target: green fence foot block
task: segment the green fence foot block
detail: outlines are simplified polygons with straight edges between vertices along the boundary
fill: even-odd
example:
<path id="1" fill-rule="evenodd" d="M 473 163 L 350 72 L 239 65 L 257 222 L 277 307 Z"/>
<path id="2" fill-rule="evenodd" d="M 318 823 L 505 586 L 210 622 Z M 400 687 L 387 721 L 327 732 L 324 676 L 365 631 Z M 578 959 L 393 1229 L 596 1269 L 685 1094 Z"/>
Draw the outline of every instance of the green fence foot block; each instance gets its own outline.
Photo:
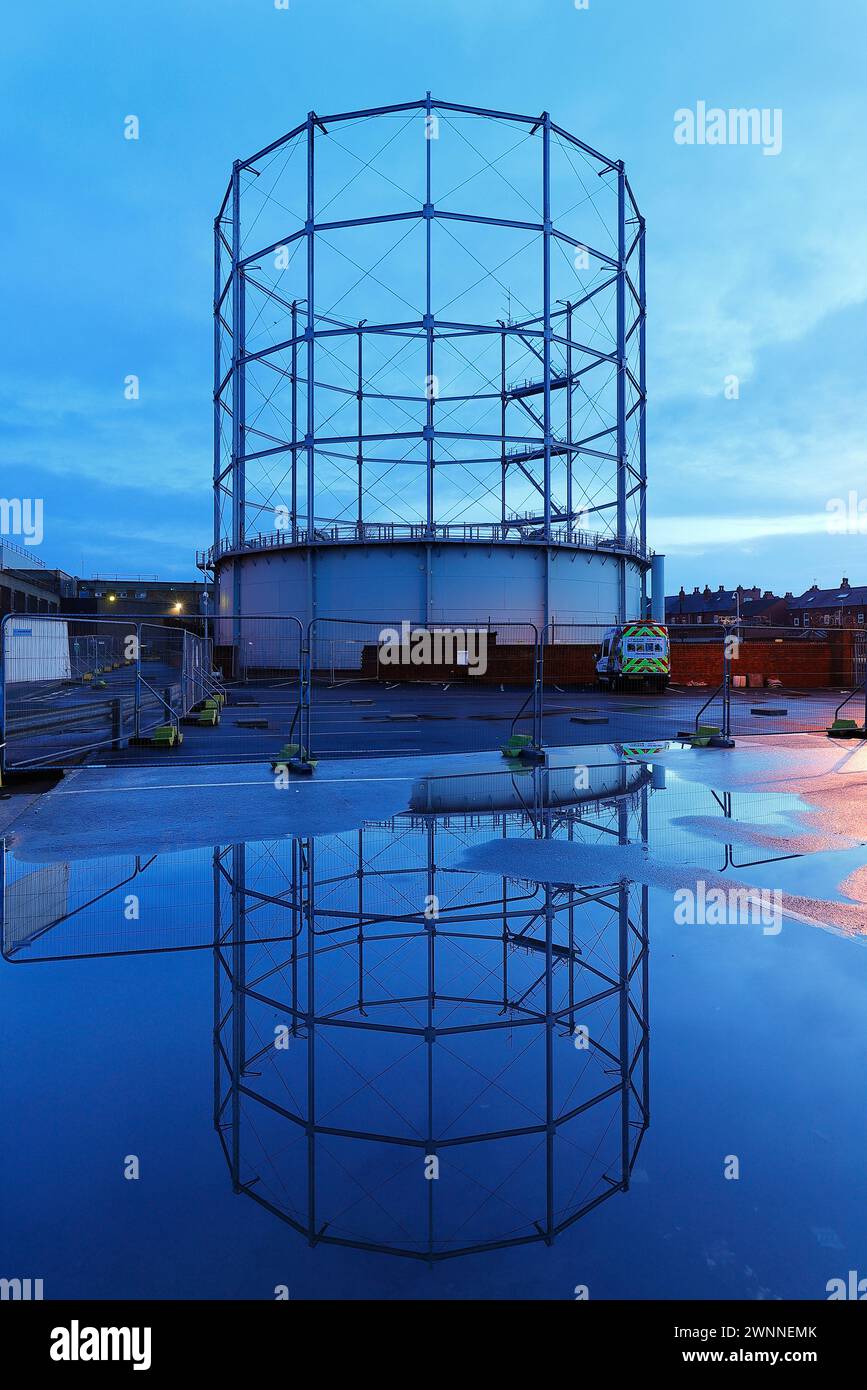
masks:
<path id="1" fill-rule="evenodd" d="M 532 745 L 532 737 L 528 735 L 518 734 L 511 734 L 506 742 L 501 747 L 501 752 L 504 757 L 518 757 L 524 749 Z"/>
<path id="2" fill-rule="evenodd" d="M 317 765 L 317 761 L 299 757 L 291 759 L 287 765 L 289 771 L 296 775 L 309 776 L 313 774 Z"/>
<path id="3" fill-rule="evenodd" d="M 543 749 L 534 745 L 530 745 L 521 749 L 518 755 L 521 762 L 526 763 L 535 763 L 544 764 L 546 757 L 545 753 Z"/>
<path id="4" fill-rule="evenodd" d="M 286 743 L 272 759 L 271 764 L 272 771 L 277 771 L 284 768 L 292 759 L 299 755 L 304 756 L 304 750 L 296 743 Z"/>
<path id="5" fill-rule="evenodd" d="M 711 739 L 720 736 L 721 730 L 716 726 L 708 726 L 700 725 L 697 731 L 690 736 L 690 742 L 693 747 L 706 747 L 710 745 Z"/>
<path id="6" fill-rule="evenodd" d="M 171 748 L 178 746 L 183 742 L 183 734 L 173 723 L 156 727 L 150 736 L 150 743 L 154 746 L 163 746 Z"/>
<path id="7" fill-rule="evenodd" d="M 854 719 L 844 719 L 836 718 L 827 732 L 828 737 L 840 739 L 848 739 L 852 738 L 861 739 L 867 738 L 867 729 L 858 725 Z"/>
<path id="8" fill-rule="evenodd" d="M 311 776 L 318 764 L 317 760 L 300 757 L 290 757 L 283 761 L 271 763 L 272 771 L 278 774 L 289 774 L 301 776 Z"/>

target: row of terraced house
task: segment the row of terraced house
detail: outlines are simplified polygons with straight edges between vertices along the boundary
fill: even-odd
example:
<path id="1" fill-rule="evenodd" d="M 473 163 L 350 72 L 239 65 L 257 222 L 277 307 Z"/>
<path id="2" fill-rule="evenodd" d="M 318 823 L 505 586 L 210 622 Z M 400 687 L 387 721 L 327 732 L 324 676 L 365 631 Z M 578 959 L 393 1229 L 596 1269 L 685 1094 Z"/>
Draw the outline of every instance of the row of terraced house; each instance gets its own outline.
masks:
<path id="1" fill-rule="evenodd" d="M 829 589 L 814 585 L 796 597 L 791 591 L 781 596 L 757 587 L 728 589 L 721 585 L 716 589 L 695 587 L 689 594 L 682 586 L 678 594 L 666 597 L 666 622 L 670 627 L 711 625 L 740 619 L 746 625 L 804 628 L 867 628 L 867 585 L 851 586 L 847 577 L 843 577 L 839 586 Z"/>

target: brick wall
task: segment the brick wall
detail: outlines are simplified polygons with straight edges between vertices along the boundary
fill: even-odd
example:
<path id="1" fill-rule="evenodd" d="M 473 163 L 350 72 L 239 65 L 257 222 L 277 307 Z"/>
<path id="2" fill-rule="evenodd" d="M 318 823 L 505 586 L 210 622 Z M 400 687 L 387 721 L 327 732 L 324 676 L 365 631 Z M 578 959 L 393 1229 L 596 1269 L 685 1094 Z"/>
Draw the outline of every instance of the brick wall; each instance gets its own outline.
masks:
<path id="1" fill-rule="evenodd" d="M 740 657 L 732 663 L 732 674 L 759 677 L 755 686 L 774 678 L 792 690 L 831 687 L 848 688 L 853 682 L 853 655 L 856 633 L 844 630 L 829 634 L 823 641 L 786 640 L 751 640 L 741 644 Z M 495 642 L 489 642 L 486 673 L 471 676 L 466 667 L 440 666 L 402 666 L 380 667 L 378 673 L 381 679 L 466 682 L 482 684 L 530 684 L 533 672 L 533 650 L 530 646 Z M 723 678 L 723 643 L 719 638 L 705 642 L 672 642 L 672 683 L 679 684 L 699 683 L 710 687 L 720 685 Z M 598 643 L 580 644 L 556 644 L 545 648 L 545 684 L 576 687 L 596 684 L 595 662 Z M 362 665 L 365 676 L 377 676 L 377 646 L 365 646 Z"/>
<path id="2" fill-rule="evenodd" d="M 803 689 L 850 685 L 852 680 L 853 633 L 840 632 L 829 636 L 827 641 L 780 640 L 748 641 L 741 644 L 739 657 L 731 663 L 732 675 L 758 676 L 763 684 L 769 679 L 779 680 L 786 688 Z M 722 642 L 718 641 L 705 643 L 672 643 L 672 682 L 685 685 L 691 681 L 714 685 L 721 684 L 723 675 L 723 659 Z"/>

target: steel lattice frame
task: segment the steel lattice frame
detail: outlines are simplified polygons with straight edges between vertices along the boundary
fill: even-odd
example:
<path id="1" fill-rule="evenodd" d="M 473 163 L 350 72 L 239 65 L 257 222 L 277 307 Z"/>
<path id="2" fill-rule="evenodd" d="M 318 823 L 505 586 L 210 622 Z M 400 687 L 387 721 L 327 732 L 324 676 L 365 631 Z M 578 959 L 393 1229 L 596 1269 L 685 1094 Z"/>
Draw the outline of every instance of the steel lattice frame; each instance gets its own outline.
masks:
<path id="1" fill-rule="evenodd" d="M 461 848 L 479 832 L 517 838 L 647 840 L 647 782 L 636 790 L 578 808 L 533 806 L 500 815 L 414 814 L 321 842 L 294 839 L 277 861 L 266 846 L 232 846 L 215 853 L 215 1125 L 236 1187 L 315 1244 L 336 1244 L 429 1261 L 552 1239 L 613 1194 L 627 1189 L 649 1118 L 647 888 L 624 882 L 589 887 L 542 885 L 461 868 Z M 263 911 L 286 919 L 286 941 L 258 941 Z M 430 1154 L 442 1160 L 442 1181 L 424 1182 L 421 1165 Z M 590 1023 L 590 1052 L 573 1047 L 576 1025 Z M 435 921 L 419 908 L 421 894 L 440 900 Z M 275 1024 L 286 1032 L 284 1049 L 275 1048 Z M 460 1082 L 469 1072 L 475 1083 L 465 1095 Z"/>
<path id="2" fill-rule="evenodd" d="M 646 554 L 645 226 L 622 162 L 607 158 L 553 122 L 547 111 L 533 117 L 440 101 L 428 95 L 419 101 L 323 116 L 311 112 L 300 126 L 235 165 L 215 223 L 214 546 L 204 564 L 228 552 L 330 539 L 536 539 L 545 544 L 606 548 L 621 556 L 621 596 L 628 556 L 642 563 Z M 388 210 L 375 210 L 380 189 Z"/>

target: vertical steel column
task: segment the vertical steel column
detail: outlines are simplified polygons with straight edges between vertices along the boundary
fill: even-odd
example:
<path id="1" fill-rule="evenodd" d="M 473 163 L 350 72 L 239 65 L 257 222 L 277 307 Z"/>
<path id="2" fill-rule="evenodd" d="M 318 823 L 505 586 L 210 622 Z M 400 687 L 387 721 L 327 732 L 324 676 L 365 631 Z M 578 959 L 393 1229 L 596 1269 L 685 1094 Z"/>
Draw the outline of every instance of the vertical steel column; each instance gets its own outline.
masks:
<path id="1" fill-rule="evenodd" d="M 426 234 L 425 268 L 426 282 L 424 323 L 426 334 L 426 394 L 427 400 L 425 434 L 426 442 L 426 531 L 429 536 L 433 533 L 435 522 L 434 499 L 434 469 L 435 465 L 434 434 L 434 327 L 432 311 L 432 225 L 434 213 L 431 200 L 432 188 L 432 128 L 431 121 L 432 105 L 430 92 L 427 92 L 425 106 L 426 186 L 424 214 Z"/>
<path id="2" fill-rule="evenodd" d="M 501 322 L 501 337 L 501 522 L 503 530 L 501 540 L 506 538 L 507 494 L 507 454 L 506 450 L 507 418 L 507 338 L 505 325 Z"/>
<path id="3" fill-rule="evenodd" d="M 316 1177 L 315 1173 L 316 1149 L 315 1117 L 316 1111 L 315 1064 L 315 1051 L 316 1037 L 315 1028 L 316 1006 L 315 981 L 315 939 L 314 935 L 315 917 L 314 886 L 314 842 L 311 837 L 302 844 L 302 873 L 306 868 L 304 913 L 307 929 L 307 991 L 305 1020 L 307 1036 L 307 1111 L 308 1203 L 307 1215 L 308 1235 L 311 1245 L 315 1239 L 316 1217 Z"/>
<path id="4" fill-rule="evenodd" d="M 244 490 L 244 399 L 242 358 L 244 349 L 242 272 L 239 265 L 240 255 L 240 161 L 234 161 L 232 178 L 232 251 L 231 264 L 232 286 L 232 548 L 240 548 L 244 537 L 243 504 Z"/>
<path id="5" fill-rule="evenodd" d="M 315 620 L 310 621 L 305 628 L 299 621 L 300 632 L 299 639 L 299 756 L 303 761 L 309 761 L 312 757 L 311 745 L 312 741 L 311 690 L 312 672 L 312 651 L 315 638 Z"/>
<path id="6" fill-rule="evenodd" d="M 292 1014 L 292 1034 L 296 1039 L 299 1035 L 298 1016 L 299 1010 L 298 977 L 299 947 L 301 940 L 303 925 L 302 881 L 300 867 L 300 849 L 298 837 L 293 837 L 291 843 L 291 876 L 292 904 L 291 909 L 292 951 L 290 967 Z"/>
<path id="7" fill-rule="evenodd" d="M 357 517 L 358 539 L 362 539 L 363 517 L 363 445 L 362 441 L 363 427 L 363 337 L 362 328 L 365 320 L 361 320 L 358 327 L 357 360 L 357 426 L 358 438 L 357 461 L 357 485 L 358 489 L 357 506 Z"/>
<path id="8" fill-rule="evenodd" d="M 364 1015 L 364 934 L 363 930 L 364 920 L 364 827 L 357 830 L 357 850 L 356 867 L 357 891 L 357 923 L 356 942 L 358 950 L 357 971 L 357 1007 L 360 1014 Z"/>
<path id="9" fill-rule="evenodd" d="M 297 343 L 298 321 L 297 301 L 293 300 L 291 308 L 292 318 L 292 343 L 291 366 L 292 379 L 291 396 L 292 436 L 291 493 L 291 536 L 293 544 L 297 541 L 297 462 L 298 444 L 297 411 L 298 398 L 297 387 Z"/>
<path id="10" fill-rule="evenodd" d="M 426 1055 L 427 1109 L 427 1131 L 426 1154 L 436 1156 L 434 1093 L 434 1049 L 436 1038 L 434 1019 L 436 984 L 436 952 L 437 918 L 433 916 L 425 921 L 427 936 L 427 988 L 425 1041 Z M 429 904 L 436 895 L 436 816 L 426 817 L 427 875 L 427 891 Z M 434 1190 L 436 1181 L 430 1179 L 427 1183 L 428 1191 L 428 1254 L 433 1252 L 435 1224 Z"/>
<path id="11" fill-rule="evenodd" d="M 214 360 L 213 386 L 214 400 L 213 523 L 214 558 L 218 557 L 221 539 L 221 473 L 222 453 L 221 449 L 222 429 L 220 392 L 221 378 L 221 350 L 220 296 L 222 287 L 222 264 L 220 230 L 220 218 L 216 217 L 214 224 Z"/>
<path id="12" fill-rule="evenodd" d="M 504 1016 L 509 1008 L 509 936 L 508 895 L 507 879 L 504 875 L 501 880 L 502 884 L 502 892 L 500 913 L 501 931 L 501 971 L 502 987 L 501 1006 Z M 508 821 L 505 814 L 502 818 L 500 838 L 504 841 L 508 839 Z"/>
<path id="13" fill-rule="evenodd" d="M 551 460 L 552 438 L 551 401 L 551 256 L 552 228 L 550 198 L 550 144 L 551 124 L 550 115 L 546 112 L 542 116 L 543 128 L 543 315 L 544 453 L 544 536 L 546 543 L 551 541 Z M 548 577 L 546 572 L 546 592 L 545 597 L 546 621 L 548 605 Z"/>
<path id="14" fill-rule="evenodd" d="M 221 1050 L 222 992 L 221 988 L 222 980 L 221 948 L 222 943 L 220 849 L 218 845 L 213 848 L 212 865 L 214 936 L 213 969 L 213 988 L 214 992 L 213 1025 L 212 1031 L 214 1060 L 213 1077 L 214 1096 L 213 1117 L 214 1128 L 219 1134 L 221 1127 L 221 1097 L 222 1093 Z"/>
<path id="15" fill-rule="evenodd" d="M 646 278 L 645 241 L 646 225 L 644 219 L 639 215 L 639 314 L 639 382 L 641 397 L 639 408 L 639 463 L 640 485 L 640 541 L 642 556 L 646 553 L 647 533 L 646 499 L 647 485 L 646 434 Z M 643 591 L 642 618 L 646 609 L 647 572 L 642 566 L 642 583 Z"/>
<path id="16" fill-rule="evenodd" d="M 546 882 L 545 887 L 545 1053 L 546 1088 L 545 1104 L 546 1116 L 546 1243 L 550 1244 L 554 1234 L 554 1188 L 555 1184 L 554 1155 L 555 1126 L 554 1068 L 553 934 L 555 916 L 552 886 Z M 546 839 L 550 836 L 549 819 L 546 815 Z"/>
<path id="17" fill-rule="evenodd" d="M 619 969 L 619 991 L 618 995 L 619 1015 L 619 1056 L 621 1083 L 621 1175 L 624 1191 L 628 1189 L 630 1178 L 630 1066 L 629 1043 L 629 924 L 630 887 L 628 881 L 621 880 L 618 889 Z M 618 825 L 618 844 L 629 844 L 628 806 L 622 798 L 617 805 Z"/>
<path id="18" fill-rule="evenodd" d="M 566 500 L 567 526 L 567 539 L 571 541 L 573 534 L 573 455 L 572 451 L 573 437 L 573 393 L 572 370 L 573 366 L 572 347 L 572 304 L 570 300 L 566 306 L 566 334 L 567 338 L 566 361 L 566 435 L 567 457 Z"/>
<path id="19" fill-rule="evenodd" d="M 232 1026 L 232 1049 L 233 1067 L 231 1081 L 232 1103 L 232 1176 L 234 1191 L 240 1191 L 240 1144 L 241 1110 L 240 1087 L 246 1062 L 245 949 L 244 928 L 245 863 L 246 845 L 237 843 L 231 849 L 232 961 L 232 993 L 233 1003 Z"/>
<path id="20" fill-rule="evenodd" d="M 307 423 L 305 439 L 307 470 L 307 545 L 313 544 L 315 526 L 314 484 L 315 390 L 314 385 L 315 363 L 315 271 L 314 248 L 315 213 L 315 179 L 314 158 L 315 116 L 312 111 L 308 116 L 307 127 L 307 217 L 305 228 L 307 247 L 307 324 L 306 329 Z"/>
<path id="21" fill-rule="evenodd" d="M 239 264 L 241 249 L 241 221 L 240 160 L 233 163 L 232 186 L 232 384 L 232 545 L 234 550 L 240 550 L 244 542 L 245 452 L 245 389 L 243 358 L 245 337 L 243 272 Z M 241 565 L 235 560 L 232 564 L 232 584 L 233 642 L 236 652 L 241 638 L 240 625 L 241 599 Z"/>
<path id="22" fill-rule="evenodd" d="M 617 537 L 621 543 L 625 542 L 627 530 L 626 513 L 627 470 L 626 425 L 626 219 L 625 211 L 626 179 L 622 161 L 617 165 L 618 231 L 618 268 L 616 309 L 617 335 Z M 618 622 L 626 621 L 629 616 L 626 611 L 626 558 L 622 555 L 618 563 Z"/>
<path id="23" fill-rule="evenodd" d="M 643 1060 L 642 1071 L 642 1120 L 645 1125 L 649 1124 L 650 1106 L 648 1052 L 649 1044 L 649 888 L 646 884 L 641 887 L 641 931 L 643 948 L 641 970 L 642 993 L 641 1008 Z M 649 845 L 649 791 L 646 784 L 641 791 L 641 838 L 645 851 Z"/>

